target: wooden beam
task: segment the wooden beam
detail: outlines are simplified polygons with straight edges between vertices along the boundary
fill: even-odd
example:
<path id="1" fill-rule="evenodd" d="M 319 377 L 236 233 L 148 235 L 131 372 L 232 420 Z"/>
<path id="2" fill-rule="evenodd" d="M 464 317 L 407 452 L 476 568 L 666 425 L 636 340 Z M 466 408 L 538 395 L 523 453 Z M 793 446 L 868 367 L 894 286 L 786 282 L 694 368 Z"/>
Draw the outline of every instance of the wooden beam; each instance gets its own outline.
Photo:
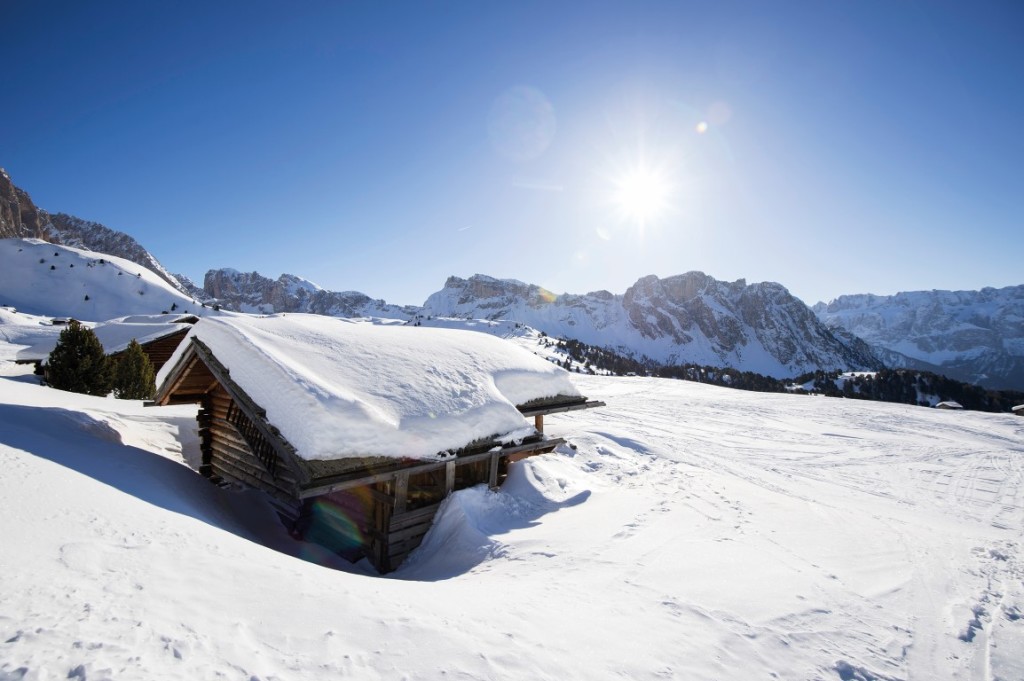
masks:
<path id="1" fill-rule="evenodd" d="M 444 495 L 446 496 L 454 490 L 456 466 L 456 460 L 453 459 L 446 462 L 445 469 L 445 486 Z"/>
<path id="2" fill-rule="evenodd" d="M 535 420 L 535 428 L 538 432 L 543 433 L 544 431 L 544 414 L 536 414 L 534 418 Z"/>
<path id="3" fill-rule="evenodd" d="M 546 406 L 520 409 L 520 411 L 525 417 L 573 411 L 593 408 L 607 406 L 603 401 L 588 401 L 568 404 Z"/>
<path id="4" fill-rule="evenodd" d="M 376 473 L 352 475 L 326 479 L 315 484 L 300 488 L 299 498 L 304 499 L 328 493 L 394 480 L 400 471 L 416 474 L 428 472 L 446 467 L 449 460 L 435 461 L 418 464 L 397 465 Z M 505 456 L 522 452 L 536 452 L 549 451 L 566 441 L 560 438 L 553 438 L 527 444 L 450 459 L 456 465 L 464 464 L 487 460 L 488 458 Z"/>
<path id="5" fill-rule="evenodd" d="M 405 512 L 408 499 L 409 472 L 401 472 L 396 475 L 395 486 L 394 509 L 394 515 L 399 515 Z"/>
<path id="6" fill-rule="evenodd" d="M 497 482 L 499 462 L 500 457 L 498 453 L 492 453 L 489 458 L 488 479 L 488 486 L 492 489 L 497 488 Z"/>

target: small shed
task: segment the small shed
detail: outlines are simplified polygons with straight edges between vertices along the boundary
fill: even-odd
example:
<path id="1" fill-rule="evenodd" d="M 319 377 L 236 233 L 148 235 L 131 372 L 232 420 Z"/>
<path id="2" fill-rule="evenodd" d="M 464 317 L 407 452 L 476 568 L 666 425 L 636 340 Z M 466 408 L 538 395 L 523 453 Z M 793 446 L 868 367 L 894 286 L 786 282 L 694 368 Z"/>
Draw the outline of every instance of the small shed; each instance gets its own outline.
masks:
<path id="1" fill-rule="evenodd" d="M 118 357 L 126 350 L 131 340 L 136 340 L 153 365 L 154 371 L 158 372 L 172 355 L 198 318 L 191 315 L 152 315 L 120 318 L 97 324 L 93 330 L 107 354 L 112 357 Z M 40 373 L 40 365 L 44 364 L 58 342 L 59 334 L 55 334 L 17 353 L 16 362 L 20 364 L 34 364 L 37 368 L 36 372 Z"/>
<path id="2" fill-rule="evenodd" d="M 965 408 L 957 402 L 952 400 L 947 401 L 943 401 L 936 404 L 935 408 L 939 409 L 952 410 L 962 410 Z"/>
<path id="3" fill-rule="evenodd" d="M 543 415 L 604 406 L 581 395 L 564 370 L 507 341 L 476 332 L 373 323 L 313 315 L 291 314 L 257 317 L 244 315 L 201 319 L 158 377 L 157 405 L 197 403 L 203 474 L 213 480 L 240 483 L 267 493 L 293 535 L 316 542 L 353 561 L 365 557 L 381 572 L 393 571 L 423 539 L 441 502 L 451 491 L 483 483 L 497 488 L 513 461 L 552 450 L 564 440 L 543 435 Z"/>
<path id="4" fill-rule="evenodd" d="M 1024 404 L 1016 406 L 1012 407 L 1012 412 L 1017 415 L 1020 416 L 1024 416 Z"/>

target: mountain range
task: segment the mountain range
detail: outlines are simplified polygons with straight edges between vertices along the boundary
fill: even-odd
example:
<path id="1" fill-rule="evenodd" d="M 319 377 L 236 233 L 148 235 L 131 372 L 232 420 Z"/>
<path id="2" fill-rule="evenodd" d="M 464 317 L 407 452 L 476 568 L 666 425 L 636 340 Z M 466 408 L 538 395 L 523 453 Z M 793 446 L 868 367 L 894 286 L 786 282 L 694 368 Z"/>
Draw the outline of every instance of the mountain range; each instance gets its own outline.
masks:
<path id="1" fill-rule="evenodd" d="M 926 291 L 901 293 L 893 296 L 849 295 L 810 308 L 778 283 L 723 282 L 699 271 L 662 278 L 652 275 L 641 278 L 620 295 L 607 291 L 556 295 L 536 285 L 478 274 L 465 279 L 453 276 L 421 306 L 398 306 L 356 291 L 332 292 L 296 275 L 283 274 L 277 280 L 228 268 L 208 270 L 201 288 L 183 276 L 171 274 L 132 237 L 99 224 L 61 213 L 51 214 L 41 209 L 0 169 L 0 237 L 34 238 L 116 256 L 146 267 L 197 304 L 206 303 L 232 310 L 257 313 L 304 312 L 337 316 L 376 316 L 410 321 L 434 316 L 516 321 L 557 337 L 571 338 L 663 364 L 688 363 L 732 367 L 782 378 L 820 369 L 869 370 L 885 366 L 923 369 L 994 388 L 1024 389 L 1024 286 L 976 291 Z"/>

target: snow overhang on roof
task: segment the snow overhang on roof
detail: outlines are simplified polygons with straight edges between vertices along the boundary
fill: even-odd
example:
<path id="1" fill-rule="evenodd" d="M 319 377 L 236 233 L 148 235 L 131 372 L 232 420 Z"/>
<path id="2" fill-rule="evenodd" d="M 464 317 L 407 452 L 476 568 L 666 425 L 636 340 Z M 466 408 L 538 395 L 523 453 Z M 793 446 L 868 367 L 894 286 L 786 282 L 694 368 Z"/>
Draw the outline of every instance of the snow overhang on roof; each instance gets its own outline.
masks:
<path id="1" fill-rule="evenodd" d="M 564 370 L 504 340 L 476 332 L 409 326 L 375 325 L 370 322 L 301 314 L 262 316 L 211 317 L 200 320 L 158 376 L 158 401 L 174 387 L 167 384 L 194 339 L 198 339 L 229 372 L 230 380 L 266 413 L 266 421 L 274 426 L 303 459 L 318 460 L 375 456 L 428 459 L 482 440 L 509 442 L 535 434 L 516 406 L 554 398 L 573 403 L 584 400 Z"/>

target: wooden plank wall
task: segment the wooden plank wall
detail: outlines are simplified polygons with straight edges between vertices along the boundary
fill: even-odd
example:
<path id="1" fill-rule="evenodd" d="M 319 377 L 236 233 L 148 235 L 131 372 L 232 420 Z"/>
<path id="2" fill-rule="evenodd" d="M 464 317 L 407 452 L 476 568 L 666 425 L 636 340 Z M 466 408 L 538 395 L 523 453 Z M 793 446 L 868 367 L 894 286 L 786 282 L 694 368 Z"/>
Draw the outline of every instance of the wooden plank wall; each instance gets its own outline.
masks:
<path id="1" fill-rule="evenodd" d="M 210 477 L 241 483 L 267 492 L 276 503 L 279 512 L 293 522 L 299 515 L 299 504 L 296 499 L 296 482 L 286 465 L 267 465 L 254 455 L 253 448 L 236 425 L 229 420 L 229 412 L 233 412 L 231 396 L 218 383 L 206 396 L 203 403 L 204 407 L 199 413 L 201 436 L 205 422 L 208 435 L 204 437 L 204 462 L 209 457 Z"/>
<path id="2" fill-rule="evenodd" d="M 154 373 L 158 373 L 163 366 L 170 358 L 176 350 L 188 332 L 186 328 L 172 334 L 145 344 L 141 347 L 150 360 L 154 368 Z"/>

